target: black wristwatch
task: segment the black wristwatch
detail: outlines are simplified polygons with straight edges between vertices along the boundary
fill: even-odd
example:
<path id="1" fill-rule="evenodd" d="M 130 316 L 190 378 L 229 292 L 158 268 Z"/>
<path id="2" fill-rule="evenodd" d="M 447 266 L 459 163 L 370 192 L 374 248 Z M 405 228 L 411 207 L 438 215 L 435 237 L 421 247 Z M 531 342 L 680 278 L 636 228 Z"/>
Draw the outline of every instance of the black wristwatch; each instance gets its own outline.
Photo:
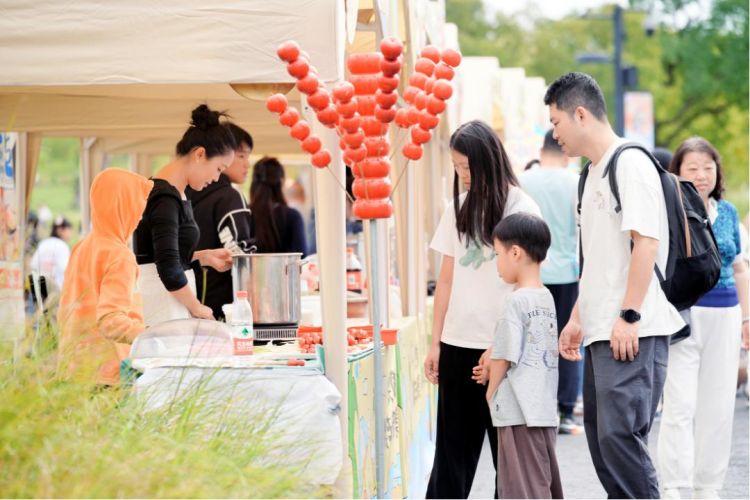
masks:
<path id="1" fill-rule="evenodd" d="M 637 322 L 642 318 L 639 312 L 632 309 L 625 309 L 620 311 L 620 317 L 626 322 L 632 324 Z"/>

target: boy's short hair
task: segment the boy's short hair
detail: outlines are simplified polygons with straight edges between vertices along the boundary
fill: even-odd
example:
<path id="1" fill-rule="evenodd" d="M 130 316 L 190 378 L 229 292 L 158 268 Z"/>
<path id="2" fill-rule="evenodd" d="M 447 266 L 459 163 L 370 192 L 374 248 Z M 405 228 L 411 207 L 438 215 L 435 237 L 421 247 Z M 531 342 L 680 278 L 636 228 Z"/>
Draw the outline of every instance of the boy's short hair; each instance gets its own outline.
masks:
<path id="1" fill-rule="evenodd" d="M 539 217 L 528 213 L 521 213 L 510 214 L 501 220 L 495 227 L 493 231 L 493 238 L 505 246 L 517 245 L 523 249 L 535 263 L 541 263 L 546 257 L 547 252 L 551 244 L 551 234 L 546 222 Z"/>
<path id="2" fill-rule="evenodd" d="M 550 85 L 544 97 L 544 105 L 556 104 L 557 108 L 571 115 L 578 106 L 582 106 L 603 122 L 606 118 L 606 105 L 602 91 L 595 79 L 588 74 L 577 72 L 570 72 L 560 77 Z"/>
<path id="3" fill-rule="evenodd" d="M 237 151 L 241 148 L 242 143 L 246 144 L 251 150 L 254 148 L 254 143 L 251 135 L 244 129 L 240 127 L 232 122 L 228 122 L 227 125 L 234 138 L 237 145 Z"/>

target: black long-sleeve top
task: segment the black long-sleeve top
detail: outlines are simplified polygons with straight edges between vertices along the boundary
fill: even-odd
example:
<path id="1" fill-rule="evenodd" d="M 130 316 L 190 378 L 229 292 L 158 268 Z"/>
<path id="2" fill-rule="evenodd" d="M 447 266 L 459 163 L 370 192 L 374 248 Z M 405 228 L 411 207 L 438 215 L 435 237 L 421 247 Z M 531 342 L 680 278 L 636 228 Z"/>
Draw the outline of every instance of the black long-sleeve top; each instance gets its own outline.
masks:
<path id="1" fill-rule="evenodd" d="M 138 264 L 155 263 L 161 280 L 167 290 L 174 291 L 182 288 L 189 283 L 184 271 L 191 269 L 192 258 L 201 234 L 193 216 L 191 202 L 183 199 L 176 188 L 163 179 L 153 179 L 154 186 L 150 194 L 141 220 L 133 236 L 133 248 Z"/>
<path id="2" fill-rule="evenodd" d="M 228 177 L 221 175 L 218 181 L 200 191 L 186 190 L 186 195 L 192 203 L 195 220 L 200 230 L 200 238 L 196 250 L 237 247 L 241 252 L 249 253 L 252 244 L 250 234 L 250 215 L 242 194 L 233 187 Z M 233 289 L 231 271 L 219 272 L 211 268 L 206 268 L 205 283 L 201 272 L 196 277 L 198 296 L 201 300 L 205 287 L 205 297 L 204 304 L 211 308 L 216 318 L 223 317 L 222 305 L 233 302 Z"/>

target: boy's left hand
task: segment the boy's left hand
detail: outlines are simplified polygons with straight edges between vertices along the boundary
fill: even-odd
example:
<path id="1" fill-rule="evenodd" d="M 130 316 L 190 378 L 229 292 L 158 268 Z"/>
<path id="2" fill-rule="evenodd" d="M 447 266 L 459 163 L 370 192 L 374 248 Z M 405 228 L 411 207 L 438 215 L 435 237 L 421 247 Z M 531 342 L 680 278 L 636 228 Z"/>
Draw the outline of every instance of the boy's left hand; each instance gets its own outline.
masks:
<path id="1" fill-rule="evenodd" d="M 486 385 L 489 379 L 490 359 L 491 352 L 491 348 L 485 351 L 480 358 L 477 366 L 473 367 L 472 372 L 472 379 L 478 383 L 476 384 Z"/>

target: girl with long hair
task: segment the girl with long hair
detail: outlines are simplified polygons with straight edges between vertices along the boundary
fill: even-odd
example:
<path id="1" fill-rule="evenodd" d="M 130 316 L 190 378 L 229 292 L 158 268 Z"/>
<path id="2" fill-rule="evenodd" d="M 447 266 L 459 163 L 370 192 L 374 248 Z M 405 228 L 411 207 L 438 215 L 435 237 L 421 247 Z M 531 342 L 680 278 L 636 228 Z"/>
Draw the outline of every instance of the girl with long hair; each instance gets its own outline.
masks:
<path id="1" fill-rule="evenodd" d="M 468 498 L 485 436 L 489 436 L 494 461 L 497 465 L 497 440 L 485 394 L 487 353 L 493 342 L 493 334 L 504 301 L 513 289 L 502 281 L 496 272 L 492 233 L 497 222 L 512 213 L 523 212 L 541 215 L 535 202 L 520 189 L 508 157 L 494 130 L 481 121 L 471 121 L 458 128 L 450 138 L 450 153 L 455 172 L 452 203 L 445 209 L 430 247 L 443 255 L 435 293 L 432 345 L 424 364 L 426 378 L 438 387 L 437 432 L 435 458 L 426 496 L 430 498 Z"/>
<path id="2" fill-rule="evenodd" d="M 305 254 L 306 250 L 304 223 L 302 216 L 297 210 L 288 206 L 283 191 L 285 176 L 284 168 L 276 158 L 264 157 L 254 164 L 252 180 L 250 188 L 251 230 L 251 235 L 259 253 L 280 253 L 297 252 Z"/>

